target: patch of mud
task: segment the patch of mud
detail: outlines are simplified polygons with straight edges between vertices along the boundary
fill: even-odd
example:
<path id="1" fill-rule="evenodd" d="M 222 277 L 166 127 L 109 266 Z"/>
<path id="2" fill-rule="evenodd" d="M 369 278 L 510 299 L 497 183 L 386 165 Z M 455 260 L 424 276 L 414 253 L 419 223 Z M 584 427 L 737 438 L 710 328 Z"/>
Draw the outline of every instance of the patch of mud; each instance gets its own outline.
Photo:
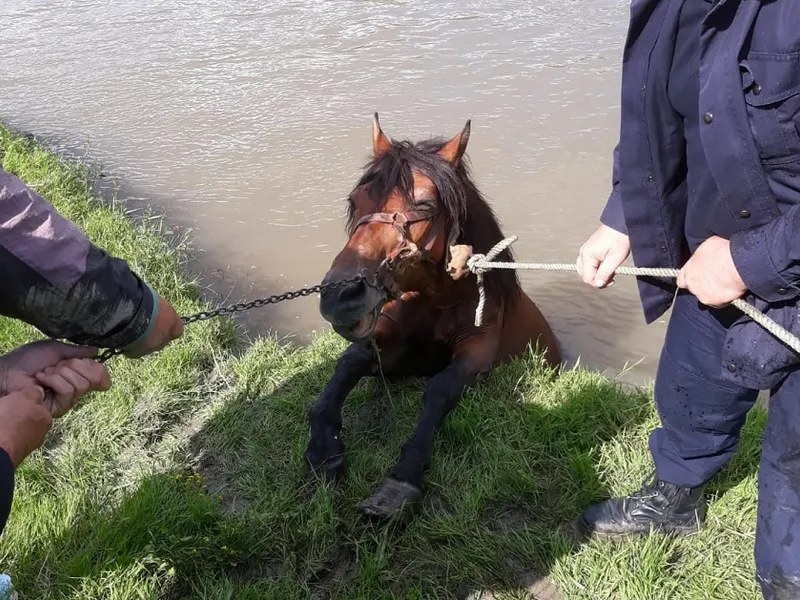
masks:
<path id="1" fill-rule="evenodd" d="M 562 596 L 556 585 L 546 576 L 541 576 L 529 571 L 523 575 L 521 579 L 521 583 L 525 590 L 529 595 L 529 600 L 562 600 Z"/>
<path id="2" fill-rule="evenodd" d="M 447 514 L 453 512 L 453 507 L 446 499 L 436 492 L 430 492 L 424 496 L 422 505 L 424 512 L 431 514 Z"/>
<path id="3" fill-rule="evenodd" d="M 494 506 L 490 505 L 485 512 L 485 517 L 490 529 L 495 532 L 514 532 L 527 529 L 541 527 L 543 515 L 539 514 L 526 505 L 519 503 L 502 503 Z"/>
<path id="4" fill-rule="evenodd" d="M 514 558 L 507 558 L 505 562 L 510 572 L 506 582 L 498 582 L 489 589 L 471 590 L 465 584 L 458 595 L 460 600 L 498 600 L 512 596 L 519 599 L 530 600 L 562 600 L 562 596 L 556 585 L 548 577 L 530 569 Z"/>
<path id="5" fill-rule="evenodd" d="M 319 568 L 316 571 L 309 582 L 309 587 L 313 590 L 308 600 L 330 600 L 334 598 L 333 593 L 336 587 L 345 581 L 352 572 L 354 564 L 352 554 L 346 550 L 341 548 L 336 550 L 333 556 L 329 559 Z"/>
<path id="6" fill-rule="evenodd" d="M 195 470 L 204 480 L 208 494 L 219 498 L 225 511 L 232 513 L 244 511 L 249 505 L 249 501 L 244 498 L 237 496 L 231 488 L 229 476 L 224 467 L 208 452 L 203 452 L 195 457 L 193 466 Z"/>
<path id="7" fill-rule="evenodd" d="M 528 594 L 527 600 L 561 600 L 562 597 L 558 589 L 555 585 L 547 576 L 528 569 L 516 559 L 512 558 L 507 558 L 506 563 L 510 570 L 516 574 L 516 580 L 519 586 Z"/>
<path id="8" fill-rule="evenodd" d="M 138 437 L 143 440 L 143 448 L 148 449 L 158 445 L 164 438 L 167 433 L 181 421 L 178 411 L 170 412 L 164 402 L 151 395 L 147 395 L 138 400 L 133 407 L 130 416 L 130 427 L 137 432 Z"/>
<path id="9" fill-rule="evenodd" d="M 188 443 L 196 437 L 203 429 L 206 425 L 209 417 L 206 410 L 191 413 L 187 419 L 181 421 L 170 433 L 168 437 L 172 437 L 177 440 L 179 440 L 184 444 Z"/>
<path id="10" fill-rule="evenodd" d="M 175 419 L 171 425 L 165 425 L 161 428 L 157 438 L 152 435 L 153 431 L 137 431 L 137 435 L 126 443 L 114 461 L 113 471 L 118 474 L 120 487 L 127 487 L 135 484 L 143 474 L 162 474 L 172 471 L 176 465 L 176 458 L 183 457 L 195 436 L 206 423 L 207 416 L 205 411 L 199 411 L 182 419 Z M 140 407 L 134 409 L 134 419 L 146 419 L 146 410 Z"/>
<path id="11" fill-rule="evenodd" d="M 546 577 L 540 577 L 530 574 L 526 579 L 531 583 L 521 585 L 524 596 L 515 595 L 514 598 L 523 598 L 526 600 L 562 600 L 562 596 L 554 584 Z M 496 592 L 486 590 L 470 591 L 466 595 L 462 596 L 463 600 L 498 600 L 502 597 Z"/>
<path id="12" fill-rule="evenodd" d="M 382 441 L 392 436 L 396 430 L 396 423 L 391 406 L 387 406 L 388 400 L 376 397 L 361 404 L 353 410 L 345 413 L 343 424 L 343 432 L 361 436 L 368 436 L 373 439 Z"/>
<path id="13" fill-rule="evenodd" d="M 278 583 L 284 575 L 285 571 L 283 563 L 278 561 L 258 561 L 255 560 L 241 565 L 236 569 L 236 578 L 243 582 L 247 582 L 260 581 L 274 583 Z"/>

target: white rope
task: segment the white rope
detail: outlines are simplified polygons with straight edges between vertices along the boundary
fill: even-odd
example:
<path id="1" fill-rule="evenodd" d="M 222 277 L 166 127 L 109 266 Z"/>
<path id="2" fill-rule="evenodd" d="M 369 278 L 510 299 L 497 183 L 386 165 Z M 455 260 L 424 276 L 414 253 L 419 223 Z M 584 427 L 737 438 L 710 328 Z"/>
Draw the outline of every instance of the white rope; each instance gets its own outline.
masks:
<path id="1" fill-rule="evenodd" d="M 470 271 L 476 274 L 479 288 L 479 301 L 476 311 L 475 326 L 481 326 L 485 300 L 485 293 L 483 279 L 485 273 L 493 269 L 531 270 L 546 271 L 577 272 L 577 264 L 502 262 L 492 262 L 494 258 L 519 239 L 515 236 L 504 239 L 493 247 L 486 255 L 475 254 L 468 259 L 467 264 Z M 797 353 L 800 354 L 800 339 L 753 306 L 742 299 L 735 299 L 732 304 Z M 623 275 L 677 278 L 679 271 L 675 269 L 661 268 L 646 268 L 619 266 L 614 273 Z"/>

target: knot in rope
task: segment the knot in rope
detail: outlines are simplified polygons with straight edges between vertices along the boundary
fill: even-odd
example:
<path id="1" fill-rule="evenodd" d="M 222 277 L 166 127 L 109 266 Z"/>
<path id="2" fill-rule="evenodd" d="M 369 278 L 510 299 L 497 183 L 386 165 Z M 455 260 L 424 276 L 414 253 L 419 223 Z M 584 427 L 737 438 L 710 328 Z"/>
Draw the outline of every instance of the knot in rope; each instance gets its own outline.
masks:
<path id="1" fill-rule="evenodd" d="M 476 309 L 475 326 L 480 327 L 482 323 L 482 319 L 485 303 L 484 274 L 492 269 L 490 262 L 519 239 L 514 236 L 500 241 L 486 254 L 475 254 L 467 260 L 467 266 L 472 273 L 476 274 L 479 294 L 479 301 Z"/>

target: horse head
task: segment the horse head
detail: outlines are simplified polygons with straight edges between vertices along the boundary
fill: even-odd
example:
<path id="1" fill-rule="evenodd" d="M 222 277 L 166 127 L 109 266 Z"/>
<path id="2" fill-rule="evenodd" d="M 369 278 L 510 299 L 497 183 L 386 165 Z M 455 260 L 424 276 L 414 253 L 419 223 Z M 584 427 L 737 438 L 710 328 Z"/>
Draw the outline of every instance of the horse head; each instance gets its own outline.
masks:
<path id="1" fill-rule="evenodd" d="M 390 140 L 382 131 L 377 113 L 373 117 L 372 136 L 373 154 L 361 177 L 347 199 L 347 242 L 334 259 L 322 283 L 328 284 L 363 275 L 363 279 L 321 292 L 320 312 L 339 334 L 352 342 L 364 342 L 370 339 L 383 306 L 392 298 L 409 291 L 422 291 L 430 287 L 445 271 L 448 248 L 458 238 L 466 212 L 467 174 L 462 160 L 471 133 L 469 120 L 460 133 L 448 140 L 433 139 L 415 143 Z"/>

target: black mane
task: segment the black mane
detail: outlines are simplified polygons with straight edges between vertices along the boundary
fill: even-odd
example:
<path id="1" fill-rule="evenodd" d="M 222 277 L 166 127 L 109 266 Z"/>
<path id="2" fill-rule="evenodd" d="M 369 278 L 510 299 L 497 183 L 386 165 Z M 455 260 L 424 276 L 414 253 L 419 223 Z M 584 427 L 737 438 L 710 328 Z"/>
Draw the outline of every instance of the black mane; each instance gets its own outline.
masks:
<path id="1" fill-rule="evenodd" d="M 391 149 L 368 163 L 356 187 L 366 184 L 370 184 L 370 195 L 384 202 L 393 190 L 397 189 L 405 196 L 408 207 L 414 204 L 412 170 L 416 170 L 430 179 L 438 191 L 440 207 L 445 213 L 447 230 L 449 234 L 448 245 L 467 244 L 473 246 L 473 252 L 485 254 L 504 237 L 495 214 L 473 182 L 466 155 L 462 159 L 457 169 L 437 154 L 448 140 L 437 138 L 414 143 L 407 141 L 391 141 Z M 486 273 L 484 281 L 487 295 L 492 300 L 505 302 L 515 294 L 518 286 L 518 280 L 515 270 L 499 269 Z M 355 225 L 353 203 L 348 201 L 347 230 L 351 234 Z M 494 260 L 503 261 L 513 261 L 513 252 L 507 249 Z"/>

